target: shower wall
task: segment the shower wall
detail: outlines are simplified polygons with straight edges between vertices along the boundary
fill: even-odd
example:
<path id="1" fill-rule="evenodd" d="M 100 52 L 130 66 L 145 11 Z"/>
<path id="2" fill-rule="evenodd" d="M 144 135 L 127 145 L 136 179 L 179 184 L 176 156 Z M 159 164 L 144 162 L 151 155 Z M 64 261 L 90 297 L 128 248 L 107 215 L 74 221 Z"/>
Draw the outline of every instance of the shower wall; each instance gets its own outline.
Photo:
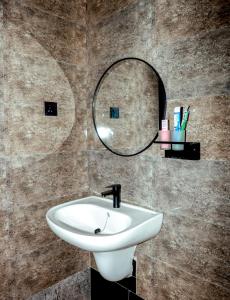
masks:
<path id="1" fill-rule="evenodd" d="M 188 140 L 201 142 L 201 161 L 191 161 L 162 158 L 159 146 L 155 145 L 140 155 L 129 158 L 119 157 L 107 151 L 99 141 L 94 130 L 90 114 L 88 126 L 89 180 L 91 193 L 99 194 L 108 184 L 121 183 L 123 200 L 159 211 L 164 212 L 164 223 L 161 231 L 157 238 L 137 247 L 137 294 L 147 300 L 158 299 L 230 299 L 230 288 L 228 275 L 230 234 L 229 227 L 230 164 L 229 147 L 230 118 L 229 85 L 229 62 L 227 52 L 229 45 L 229 16 L 226 2 L 219 0 L 202 1 L 198 0 L 188 1 L 147 0 L 103 1 L 92 0 L 88 2 L 88 35 L 91 94 L 89 107 L 96 84 L 105 69 L 116 60 L 126 57 L 139 57 L 150 63 L 159 73 L 165 85 L 168 102 L 168 117 L 172 116 L 174 107 L 179 105 L 192 107 L 188 129 Z"/>
<path id="2" fill-rule="evenodd" d="M 25 0 L 21 1 L 7 0 L 0 2 L 0 135 L 1 142 L 0 147 L 0 222 L 1 226 L 0 237 L 0 299 L 25 299 L 75 273 L 86 269 L 89 264 L 89 257 L 88 253 L 69 245 L 56 237 L 47 226 L 45 218 L 46 211 L 51 207 L 70 199 L 88 194 L 87 150 L 86 137 L 87 124 L 86 113 L 87 56 L 86 45 L 86 1 L 59 1 Z M 57 102 L 58 116 L 44 116 L 44 101 Z"/>

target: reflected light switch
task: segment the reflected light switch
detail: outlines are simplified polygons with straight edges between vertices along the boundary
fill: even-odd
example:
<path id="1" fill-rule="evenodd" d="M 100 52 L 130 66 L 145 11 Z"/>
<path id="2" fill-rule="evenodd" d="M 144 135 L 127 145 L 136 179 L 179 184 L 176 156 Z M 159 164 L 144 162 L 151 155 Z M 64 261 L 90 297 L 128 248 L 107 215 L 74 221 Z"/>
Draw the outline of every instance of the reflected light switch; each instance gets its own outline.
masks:
<path id="1" fill-rule="evenodd" d="M 119 117 L 119 107 L 110 107 L 110 118 L 114 119 L 118 119 Z"/>

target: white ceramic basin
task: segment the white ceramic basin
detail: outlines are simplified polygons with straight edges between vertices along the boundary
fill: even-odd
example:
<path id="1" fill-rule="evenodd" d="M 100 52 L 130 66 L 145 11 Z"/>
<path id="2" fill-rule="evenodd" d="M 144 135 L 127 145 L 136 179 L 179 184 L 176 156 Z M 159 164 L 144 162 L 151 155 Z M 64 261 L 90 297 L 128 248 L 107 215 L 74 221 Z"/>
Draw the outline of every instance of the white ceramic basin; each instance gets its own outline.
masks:
<path id="1" fill-rule="evenodd" d="M 138 244 L 155 236 L 159 233 L 162 224 L 163 214 L 159 213 L 133 205 L 121 202 L 121 208 L 112 208 L 112 200 L 99 197 L 92 196 L 82 199 L 76 200 L 59 205 L 52 208 L 48 211 L 46 216 L 48 224 L 53 231 L 57 235 L 62 239 L 73 245 L 77 246 L 85 250 L 96 252 L 101 252 L 112 251 L 127 248 Z M 95 233 L 95 229 L 99 229 L 102 231 L 96 234 Z"/>
<path id="2" fill-rule="evenodd" d="M 163 214 L 159 213 L 133 205 L 122 202 L 120 208 L 113 208 L 112 204 L 112 200 L 94 196 L 84 198 L 68 202 L 54 207 L 49 210 L 46 215 L 47 221 L 50 227 L 57 236 L 69 243 L 85 250 L 92 251 L 97 265 L 98 270 L 105 279 L 112 281 L 117 281 L 129 276 L 132 274 L 132 262 L 137 244 L 154 237 L 158 234 L 162 225 L 163 218 Z"/>

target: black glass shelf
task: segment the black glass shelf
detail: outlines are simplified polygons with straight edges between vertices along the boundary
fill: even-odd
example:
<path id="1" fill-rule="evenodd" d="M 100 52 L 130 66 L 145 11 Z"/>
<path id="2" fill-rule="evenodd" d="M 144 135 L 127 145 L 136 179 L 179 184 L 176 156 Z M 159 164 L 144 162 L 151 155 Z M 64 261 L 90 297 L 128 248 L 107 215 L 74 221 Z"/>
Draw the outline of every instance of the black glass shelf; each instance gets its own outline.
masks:
<path id="1" fill-rule="evenodd" d="M 165 158 L 174 158 L 178 159 L 195 160 L 200 160 L 200 143 L 198 142 L 184 142 L 164 141 L 157 141 L 158 135 L 158 133 L 157 133 L 153 141 L 153 143 L 158 144 L 180 144 L 184 145 L 184 150 L 165 150 Z"/>

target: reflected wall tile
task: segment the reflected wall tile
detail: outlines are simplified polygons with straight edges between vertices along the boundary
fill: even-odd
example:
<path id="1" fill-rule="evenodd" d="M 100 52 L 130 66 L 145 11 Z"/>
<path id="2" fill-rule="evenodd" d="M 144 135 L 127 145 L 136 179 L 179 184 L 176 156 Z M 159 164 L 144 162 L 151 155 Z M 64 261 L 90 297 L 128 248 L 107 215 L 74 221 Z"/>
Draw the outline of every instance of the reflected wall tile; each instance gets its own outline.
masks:
<path id="1" fill-rule="evenodd" d="M 150 147 L 143 152 L 142 152 L 141 156 L 142 155 L 144 158 L 145 156 L 151 158 L 156 157 L 161 158 L 159 157 L 164 157 L 165 153 L 163 152 L 165 151 L 160 149 L 160 145 L 159 144 L 155 144 L 153 143 Z M 157 132 L 152 132 L 153 136 L 153 138 L 154 138 Z"/>
<path id="2" fill-rule="evenodd" d="M 211 283 L 202 278 L 191 275 L 190 273 L 184 272 L 178 269 L 159 260 L 151 259 L 143 255 L 139 255 L 137 263 L 137 293 L 142 297 L 147 300 L 157 299 L 161 300 L 172 299 L 176 299 L 185 300 L 189 299 L 194 300 L 200 299 L 204 300 L 209 299 L 217 300 L 221 299 L 225 300 L 229 299 L 230 291 L 217 285 Z M 138 280 L 139 277 L 142 280 Z"/>
<path id="3" fill-rule="evenodd" d="M 92 113 L 88 113 L 88 123 L 87 140 L 87 146 L 89 150 L 98 150 L 105 151 L 106 148 L 105 147 L 101 142 L 98 137 L 93 124 Z"/>
<path id="4" fill-rule="evenodd" d="M 73 246 L 68 245 L 66 242 L 60 241 L 55 241 L 55 242 L 40 248 L 32 252 L 17 256 L 15 264 L 15 271 L 17 274 L 15 286 L 15 299 L 26 299 L 36 293 L 56 283 L 77 272 L 84 270 L 89 263 L 89 254 Z"/>
<path id="5" fill-rule="evenodd" d="M 104 68 L 100 69 L 100 71 L 96 68 L 90 69 L 90 70 L 88 74 L 89 77 L 88 82 L 90 83 L 89 88 L 87 103 L 87 148 L 88 150 L 99 149 L 105 150 L 104 146 L 100 141 L 96 133 L 93 122 L 93 117 L 92 106 L 94 94 L 97 84 L 104 71 L 106 70 L 106 66 L 104 70 Z"/>

